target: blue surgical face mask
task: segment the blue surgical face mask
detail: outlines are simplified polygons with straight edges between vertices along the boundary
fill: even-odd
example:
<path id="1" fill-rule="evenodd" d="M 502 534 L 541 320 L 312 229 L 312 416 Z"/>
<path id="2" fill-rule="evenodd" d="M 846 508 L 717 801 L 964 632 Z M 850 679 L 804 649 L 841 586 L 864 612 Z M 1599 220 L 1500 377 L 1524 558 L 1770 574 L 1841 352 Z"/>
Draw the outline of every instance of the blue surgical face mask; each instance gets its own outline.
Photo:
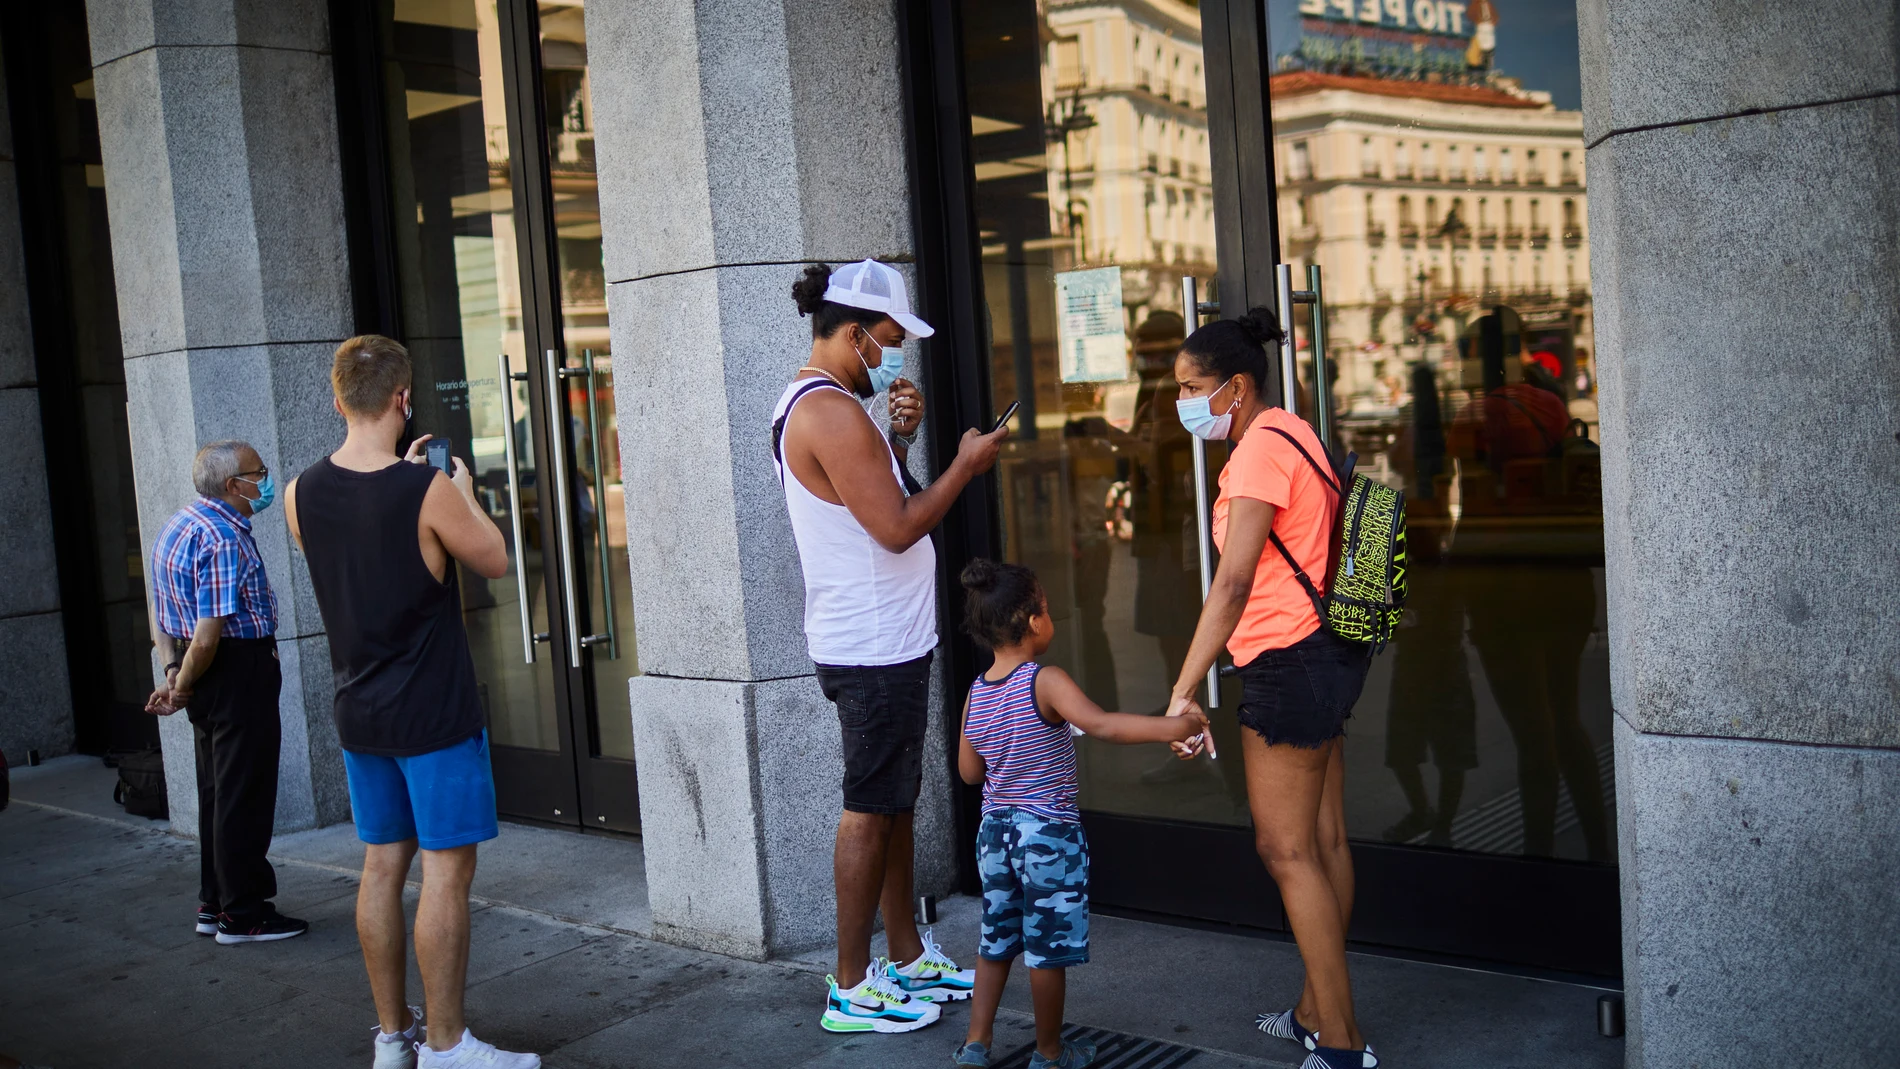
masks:
<path id="1" fill-rule="evenodd" d="M 900 348 L 882 346 L 867 330 L 865 334 L 874 344 L 878 344 L 881 352 L 881 364 L 876 367 L 870 366 L 862 351 L 858 351 L 854 343 L 854 350 L 866 368 L 872 395 L 886 391 L 902 376 L 904 361 L 904 351 Z"/>
<path id="2" fill-rule="evenodd" d="M 240 481 L 250 483 L 258 489 L 258 498 L 248 499 L 252 516 L 260 513 L 271 506 L 275 498 L 274 476 L 267 473 L 261 481 L 254 481 L 240 477 Z"/>
<path id="3" fill-rule="evenodd" d="M 1231 429 L 1234 411 L 1238 408 L 1238 396 L 1236 392 L 1232 405 L 1223 414 L 1216 416 L 1211 411 L 1212 398 L 1234 380 L 1231 378 L 1209 394 L 1198 397 L 1177 400 L 1177 413 L 1183 425 L 1192 435 L 1205 440 L 1216 440 L 1225 439 Z"/>

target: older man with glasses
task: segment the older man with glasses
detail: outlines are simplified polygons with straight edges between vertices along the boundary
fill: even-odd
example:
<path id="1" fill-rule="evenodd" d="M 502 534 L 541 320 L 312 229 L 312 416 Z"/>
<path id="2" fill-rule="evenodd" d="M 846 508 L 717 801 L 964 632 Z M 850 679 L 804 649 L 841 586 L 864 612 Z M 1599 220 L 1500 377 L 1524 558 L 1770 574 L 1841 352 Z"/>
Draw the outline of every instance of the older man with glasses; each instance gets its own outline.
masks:
<path id="1" fill-rule="evenodd" d="M 199 498 L 175 514 L 161 531 L 152 554 L 151 583 L 157 630 L 170 640 L 166 682 L 151 695 L 146 711 L 165 716 L 185 708 L 194 730 L 201 853 L 201 891 L 195 931 L 227 944 L 280 940 L 304 934 L 308 922 L 280 915 L 270 900 L 277 894 L 274 872 L 266 857 L 273 831 L 281 732 L 278 708 L 281 674 L 275 643 L 276 602 L 252 534 L 252 518 L 275 501 L 275 484 L 257 452 L 246 442 L 225 439 L 203 446 L 193 460 L 192 479 Z"/>

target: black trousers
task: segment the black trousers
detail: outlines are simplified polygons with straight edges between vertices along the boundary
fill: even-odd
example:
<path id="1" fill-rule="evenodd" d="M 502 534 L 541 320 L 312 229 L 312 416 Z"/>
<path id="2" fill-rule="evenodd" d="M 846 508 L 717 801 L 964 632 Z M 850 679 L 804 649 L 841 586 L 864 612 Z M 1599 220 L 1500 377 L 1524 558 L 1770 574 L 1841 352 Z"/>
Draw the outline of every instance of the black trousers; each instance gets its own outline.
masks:
<path id="1" fill-rule="evenodd" d="M 270 912 L 276 886 L 274 871 L 266 858 L 273 831 L 281 734 L 278 704 L 282 675 L 273 639 L 221 639 L 212 665 L 199 680 L 186 712 L 194 728 L 201 851 L 201 903 L 235 918 L 249 918 Z"/>

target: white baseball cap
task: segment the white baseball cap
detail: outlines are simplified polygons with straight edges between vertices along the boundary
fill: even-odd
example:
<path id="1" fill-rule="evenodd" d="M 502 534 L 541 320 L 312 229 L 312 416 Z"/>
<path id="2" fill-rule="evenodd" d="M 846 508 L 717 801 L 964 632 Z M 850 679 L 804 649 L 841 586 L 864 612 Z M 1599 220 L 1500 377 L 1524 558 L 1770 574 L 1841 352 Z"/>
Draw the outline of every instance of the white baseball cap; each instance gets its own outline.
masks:
<path id="1" fill-rule="evenodd" d="M 871 258 L 836 268 L 831 274 L 824 297 L 826 301 L 857 308 L 884 313 L 901 325 L 910 337 L 925 338 L 934 334 L 934 329 L 912 313 L 904 280 L 898 270 Z"/>

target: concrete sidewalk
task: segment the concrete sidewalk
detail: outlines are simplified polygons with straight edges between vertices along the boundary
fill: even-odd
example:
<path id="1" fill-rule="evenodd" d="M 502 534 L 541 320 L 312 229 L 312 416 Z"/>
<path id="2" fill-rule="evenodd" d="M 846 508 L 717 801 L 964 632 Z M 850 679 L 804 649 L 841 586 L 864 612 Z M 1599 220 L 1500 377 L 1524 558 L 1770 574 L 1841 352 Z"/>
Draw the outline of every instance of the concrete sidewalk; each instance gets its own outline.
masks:
<path id="1" fill-rule="evenodd" d="M 373 1017 L 352 923 L 359 848 L 347 827 L 282 837 L 274 845 L 282 910 L 313 922 L 309 936 L 279 943 L 224 948 L 192 932 L 197 866 L 196 843 L 169 835 L 164 823 L 127 818 L 108 801 L 113 773 L 81 757 L 15 773 L 15 806 L 0 816 L 0 1051 L 57 1068 L 368 1065 Z M 508 1048 L 540 1051 L 551 1069 L 614 1066 L 946 1066 L 968 1011 L 953 1005 L 938 1026 L 906 1036 L 839 1037 L 817 1028 L 829 951 L 762 965 L 651 942 L 639 843 L 508 825 L 501 840 L 484 849 L 473 922 L 468 1016 L 483 1037 Z M 1070 974 L 1069 1022 L 1130 1035 L 1145 1043 L 1114 1063 L 1223 1069 L 1297 1064 L 1296 1048 L 1252 1031 L 1253 1015 L 1296 995 L 1301 970 L 1293 946 L 1276 941 L 1098 916 L 1093 929 L 1093 963 Z M 1622 1043 L 1594 1035 L 1595 989 L 1366 955 L 1353 955 L 1361 1023 L 1389 1067 L 1608 1069 L 1622 1064 Z M 937 935 L 953 957 L 973 958 L 975 903 L 959 898 L 945 904 Z M 999 1052 L 1030 1040 L 1027 983 L 1017 976 L 997 1028 Z"/>

